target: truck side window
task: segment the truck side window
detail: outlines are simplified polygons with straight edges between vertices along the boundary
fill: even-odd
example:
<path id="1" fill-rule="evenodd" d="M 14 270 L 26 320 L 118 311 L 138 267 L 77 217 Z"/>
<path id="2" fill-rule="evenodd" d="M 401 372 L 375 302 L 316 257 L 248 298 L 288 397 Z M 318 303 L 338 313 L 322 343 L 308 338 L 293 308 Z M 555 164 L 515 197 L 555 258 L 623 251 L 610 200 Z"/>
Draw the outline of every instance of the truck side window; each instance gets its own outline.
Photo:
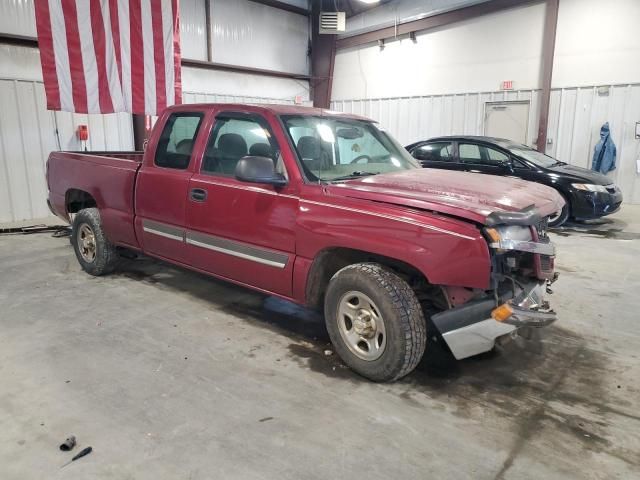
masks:
<path id="1" fill-rule="evenodd" d="M 155 164 L 160 167 L 178 169 L 186 169 L 189 164 L 192 151 L 203 116 L 203 113 L 187 112 L 172 113 L 164 127 L 156 150 L 155 159 Z"/>
<path id="2" fill-rule="evenodd" d="M 237 114 L 229 113 L 228 116 L 222 114 L 216 118 L 216 122 L 206 147 L 202 165 L 201 172 L 213 175 L 234 176 L 236 165 L 243 156 L 258 156 L 270 158 L 278 171 L 286 176 L 277 142 L 273 136 L 266 120 L 256 115 Z"/>

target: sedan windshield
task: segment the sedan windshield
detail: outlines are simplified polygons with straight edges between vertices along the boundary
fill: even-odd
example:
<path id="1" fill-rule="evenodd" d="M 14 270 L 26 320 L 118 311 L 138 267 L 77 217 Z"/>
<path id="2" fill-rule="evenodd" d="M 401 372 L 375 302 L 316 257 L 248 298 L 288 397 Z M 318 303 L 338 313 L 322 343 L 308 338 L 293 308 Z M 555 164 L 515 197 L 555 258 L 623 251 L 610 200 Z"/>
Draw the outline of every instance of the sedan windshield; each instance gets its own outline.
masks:
<path id="1" fill-rule="evenodd" d="M 351 119 L 343 119 L 309 116 L 283 116 L 282 120 L 296 150 L 306 177 L 312 181 L 337 181 L 389 172 L 420 168 L 414 159 L 390 136 L 377 128 L 370 122 Z"/>
<path id="2" fill-rule="evenodd" d="M 527 160 L 540 167 L 546 168 L 563 163 L 549 156 L 527 147 L 523 145 L 523 146 L 510 149 L 513 153 Z"/>

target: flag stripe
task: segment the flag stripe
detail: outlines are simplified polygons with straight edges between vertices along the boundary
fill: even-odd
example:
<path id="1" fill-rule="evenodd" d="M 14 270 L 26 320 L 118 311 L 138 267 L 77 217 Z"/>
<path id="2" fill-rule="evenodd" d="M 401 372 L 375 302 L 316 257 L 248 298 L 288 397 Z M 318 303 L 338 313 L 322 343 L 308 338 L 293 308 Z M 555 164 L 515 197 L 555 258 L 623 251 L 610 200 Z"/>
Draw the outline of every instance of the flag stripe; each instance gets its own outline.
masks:
<path id="1" fill-rule="evenodd" d="M 107 34 L 111 31 L 112 35 L 115 53 L 119 81 L 122 82 L 122 63 L 121 59 L 120 36 L 119 14 L 118 9 L 118 0 L 109 0 L 109 16 L 111 29 L 106 28 Z"/>
<path id="2" fill-rule="evenodd" d="M 47 109 L 60 110 L 61 106 L 60 95 L 60 91 L 57 77 L 51 21 L 48 4 L 48 0 L 42 2 L 41 8 L 36 9 L 36 21 L 39 34 L 39 45 L 44 84 L 47 101 Z"/>
<path id="3" fill-rule="evenodd" d="M 97 60 L 95 54 L 91 24 L 91 14 L 88 0 L 76 0 L 78 24 L 77 25 L 77 30 L 80 40 L 82 59 L 82 64 L 84 72 L 87 107 L 85 113 L 100 113 L 99 92 L 99 82 L 97 64 Z"/>
<path id="4" fill-rule="evenodd" d="M 119 52 L 119 49 L 115 49 L 112 33 L 111 13 L 109 5 L 102 3 L 102 13 L 104 25 L 105 39 L 105 72 L 107 76 L 108 88 L 112 105 L 112 112 L 120 112 L 125 110 L 122 95 L 122 91 L 121 76 L 117 66 L 116 52 Z"/>
<path id="5" fill-rule="evenodd" d="M 153 31 L 153 42 L 155 75 L 156 113 L 161 113 L 167 106 L 165 79 L 165 65 L 164 52 L 163 29 L 163 15 L 167 15 L 162 10 L 162 5 L 161 0 L 151 0 L 152 27 Z"/>
<path id="6" fill-rule="evenodd" d="M 91 27 L 93 38 L 93 42 L 98 78 L 100 112 L 107 112 L 113 111 L 113 107 L 111 99 L 111 94 L 107 74 L 106 41 L 104 27 L 104 21 L 100 4 L 100 0 L 90 0 L 90 13 Z"/>
<path id="7" fill-rule="evenodd" d="M 125 0 L 120 0 L 118 3 L 118 12 L 121 52 L 122 66 L 122 75 L 121 80 L 123 95 L 126 111 L 131 112 L 133 111 L 132 97 L 131 54 L 130 16 L 130 4 Z"/>
<path id="8" fill-rule="evenodd" d="M 144 98 L 145 104 L 144 113 L 151 115 L 156 115 L 156 88 L 153 31 L 150 0 L 141 0 L 142 24 L 142 33 L 143 41 L 142 46 L 144 62 Z"/>
<path id="9" fill-rule="evenodd" d="M 174 26 L 173 31 L 174 57 L 174 67 L 175 104 L 182 104 L 181 66 L 180 59 L 181 59 L 180 32 L 179 13 L 178 4 L 178 0 L 172 0 L 172 9 Z"/>
<path id="10" fill-rule="evenodd" d="M 75 0 L 61 0 L 64 17 L 65 28 L 69 59 L 73 102 L 75 111 L 79 113 L 87 113 L 87 93 L 82 52 L 82 47 L 78 30 L 78 21 Z"/>
<path id="11" fill-rule="evenodd" d="M 49 0 L 48 4 L 49 8 L 53 38 L 54 52 L 57 78 L 59 87 L 61 110 L 71 112 L 75 111 L 73 99 L 71 74 L 69 60 L 65 22 L 62 6 L 59 0 Z M 41 5 L 45 2 L 38 2 L 37 5 Z"/>
<path id="12" fill-rule="evenodd" d="M 131 81 L 132 103 L 131 109 L 132 113 L 144 114 L 145 110 L 145 80 L 144 57 L 142 28 L 141 7 L 141 0 L 129 0 L 129 7 L 130 51 L 131 59 Z"/>
<path id="13" fill-rule="evenodd" d="M 163 14 L 162 18 L 163 26 L 163 32 L 165 59 L 165 65 L 164 63 L 165 73 L 166 99 L 167 105 L 173 105 L 175 97 L 174 82 L 174 49 L 173 26 L 173 18 L 171 0 L 162 0 L 161 6 Z"/>

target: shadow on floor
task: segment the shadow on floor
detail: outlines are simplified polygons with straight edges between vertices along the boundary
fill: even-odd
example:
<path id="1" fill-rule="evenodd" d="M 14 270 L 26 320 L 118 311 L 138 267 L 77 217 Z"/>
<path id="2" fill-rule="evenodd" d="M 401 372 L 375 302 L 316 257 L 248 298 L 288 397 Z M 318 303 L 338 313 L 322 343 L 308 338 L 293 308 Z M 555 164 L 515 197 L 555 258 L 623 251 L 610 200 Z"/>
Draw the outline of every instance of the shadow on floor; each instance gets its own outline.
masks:
<path id="1" fill-rule="evenodd" d="M 280 299 L 262 294 L 190 271 L 177 268 L 146 258 L 124 262 L 117 274 L 134 280 L 150 283 L 159 288 L 183 292 L 215 309 L 262 328 L 267 328 L 291 339 L 290 356 L 304 367 L 327 376 L 337 377 L 358 383 L 364 380 L 349 370 L 335 354 L 326 355 L 324 350 L 332 350 L 326 330 L 323 316 L 319 313 Z M 541 385 L 552 384 L 557 365 L 566 365 L 584 344 L 584 340 L 555 326 L 538 332 L 531 340 L 517 339 L 490 352 L 457 362 L 442 341 L 432 335 L 429 340 L 424 358 L 416 370 L 402 381 L 415 387 L 421 386 L 433 391 L 454 392 L 450 389 L 471 388 L 479 392 L 517 388 L 528 381 Z M 593 362 L 585 366 L 592 376 L 595 362 L 601 360 L 592 358 Z M 523 382 L 521 375 L 526 372 L 527 380 Z"/>
<path id="2" fill-rule="evenodd" d="M 562 226 L 557 228 L 550 228 L 550 232 L 554 233 L 560 236 L 567 237 L 578 234 L 593 236 L 606 239 L 627 240 L 635 240 L 640 239 L 640 233 L 624 231 L 628 227 L 627 223 L 617 218 L 607 217 L 597 219 L 582 221 L 569 221 Z"/>
<path id="3" fill-rule="evenodd" d="M 379 390 L 395 396 L 409 408 L 440 408 L 467 421 L 471 418 L 482 420 L 488 413 L 510 419 L 517 430 L 516 444 L 510 456 L 516 455 L 520 447 L 542 424 L 551 426 L 590 452 L 611 451 L 628 462 L 636 461 L 625 451 L 619 453 L 607 437 L 608 424 L 605 420 L 607 414 L 626 415 L 638 422 L 640 417 L 631 416 L 620 409 L 632 411 L 634 406 L 613 403 L 603 381 L 614 373 L 606 354 L 589 348 L 587 340 L 572 332 L 553 326 L 540 331 L 529 340 L 517 339 L 488 353 L 459 361 L 434 337 L 430 338 L 423 360 L 413 373 L 397 382 L 375 386 L 346 367 L 335 353 L 327 354 L 332 349 L 321 314 L 279 299 L 145 258 L 125 262 L 116 275 L 151 284 L 155 287 L 184 293 L 216 310 L 227 313 L 241 320 L 290 338 L 289 358 L 302 368 L 328 377 L 337 382 L 348 382 L 354 388 L 373 388 L 372 393 Z M 578 406 L 575 414 L 558 413 L 549 408 L 549 404 Z M 598 412 L 595 416 L 583 412 Z"/>

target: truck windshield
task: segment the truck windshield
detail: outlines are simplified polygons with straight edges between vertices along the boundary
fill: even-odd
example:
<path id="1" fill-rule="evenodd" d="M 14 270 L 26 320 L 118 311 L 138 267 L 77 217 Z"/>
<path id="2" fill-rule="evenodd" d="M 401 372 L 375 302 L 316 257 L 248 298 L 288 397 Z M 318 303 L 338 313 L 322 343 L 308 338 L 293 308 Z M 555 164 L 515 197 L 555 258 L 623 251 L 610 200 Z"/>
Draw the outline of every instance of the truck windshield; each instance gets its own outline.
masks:
<path id="1" fill-rule="evenodd" d="M 371 122 L 352 119 L 344 119 L 310 116 L 283 116 L 282 119 L 286 130 L 294 146 L 307 179 L 313 181 L 339 181 L 364 176 L 410 169 L 420 168 L 412 156 L 389 135 L 375 127 Z"/>

